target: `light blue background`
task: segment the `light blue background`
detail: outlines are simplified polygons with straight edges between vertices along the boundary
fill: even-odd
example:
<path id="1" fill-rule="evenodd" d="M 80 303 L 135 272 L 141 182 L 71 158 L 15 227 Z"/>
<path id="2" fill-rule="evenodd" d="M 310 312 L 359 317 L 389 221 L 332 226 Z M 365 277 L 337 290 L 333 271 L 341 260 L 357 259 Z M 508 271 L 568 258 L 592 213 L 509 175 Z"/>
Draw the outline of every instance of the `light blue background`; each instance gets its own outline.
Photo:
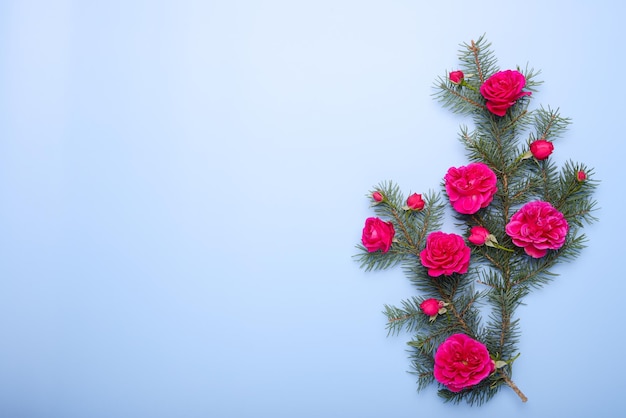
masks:
<path id="1" fill-rule="evenodd" d="M 624 7 L 617 1 L 309 1 L 4 1 L 0 7 L 0 416 L 9 418 L 244 417 L 567 417 L 622 417 L 625 368 L 623 358 L 623 203 L 624 129 Z M 531 400 L 523 405 L 509 389 L 481 408 L 442 404 L 434 386 L 418 394 L 404 348 L 409 335 L 386 338 L 383 304 L 395 304 L 414 293 L 400 269 L 365 274 L 353 260 L 364 219 L 372 213 L 364 194 L 379 181 L 393 179 L 408 193 L 437 188 L 447 167 L 466 163 L 457 135 L 459 124 L 471 122 L 446 112 L 431 97 L 434 78 L 456 68 L 458 45 L 486 33 L 504 69 L 527 64 L 541 70 L 545 83 L 531 104 L 558 107 L 575 122 L 552 154 L 559 163 L 571 158 L 596 167 L 600 222 L 586 229 L 591 244 L 574 264 L 559 266 L 557 281 L 528 297 L 520 313 L 523 335 L 514 378 Z"/>

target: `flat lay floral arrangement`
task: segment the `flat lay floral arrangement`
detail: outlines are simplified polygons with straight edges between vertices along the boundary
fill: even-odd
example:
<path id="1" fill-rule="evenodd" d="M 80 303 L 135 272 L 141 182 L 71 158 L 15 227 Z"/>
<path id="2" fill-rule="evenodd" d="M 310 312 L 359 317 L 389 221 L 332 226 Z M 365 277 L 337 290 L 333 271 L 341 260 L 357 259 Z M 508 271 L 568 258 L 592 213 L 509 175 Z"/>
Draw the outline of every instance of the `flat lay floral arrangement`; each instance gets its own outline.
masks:
<path id="1" fill-rule="evenodd" d="M 468 164 L 449 168 L 442 176 L 442 190 L 404 195 L 398 186 L 390 181 L 381 183 L 367 194 L 376 216 L 366 218 L 356 259 L 366 271 L 384 269 L 400 265 L 416 290 L 416 294 L 395 306 L 385 306 L 389 334 L 408 332 L 413 338 L 408 342 L 412 372 L 416 375 L 418 391 L 431 384 L 439 385 L 439 395 L 447 401 L 481 404 L 489 400 L 503 387 L 511 388 L 524 403 L 528 399 L 512 378 L 514 362 L 520 355 L 517 345 L 521 336 L 520 319 L 515 314 L 525 297 L 555 279 L 554 267 L 561 262 L 570 262 L 578 256 L 586 243 L 583 227 L 595 221 L 593 193 L 598 183 L 591 168 L 570 160 L 558 168 L 550 156 L 558 151 L 558 141 L 571 122 L 549 107 L 528 108 L 538 87 L 537 73 L 531 69 L 500 69 L 488 42 L 482 37 L 460 47 L 458 68 L 435 81 L 435 96 L 446 109 L 471 118 L 474 129 L 462 126 L 458 137 L 466 149 Z M 457 231 L 441 231 L 446 210 L 453 212 Z"/>

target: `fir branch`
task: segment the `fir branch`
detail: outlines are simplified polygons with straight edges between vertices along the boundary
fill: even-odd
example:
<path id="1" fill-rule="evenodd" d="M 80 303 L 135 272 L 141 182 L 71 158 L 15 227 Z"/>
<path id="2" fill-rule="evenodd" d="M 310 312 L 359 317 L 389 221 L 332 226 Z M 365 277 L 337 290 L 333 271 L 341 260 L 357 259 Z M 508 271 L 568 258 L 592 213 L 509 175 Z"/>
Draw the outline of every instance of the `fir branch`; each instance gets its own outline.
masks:
<path id="1" fill-rule="evenodd" d="M 480 101 L 482 96 L 478 97 L 475 92 L 465 90 L 460 86 L 454 86 L 448 81 L 442 77 L 440 77 L 435 87 L 439 90 L 434 95 L 442 104 L 444 108 L 449 108 L 457 113 L 466 114 L 471 114 L 479 110 L 485 110 L 484 100 Z"/>
<path id="2" fill-rule="evenodd" d="M 448 304 L 448 311 L 451 312 L 456 322 L 464 333 L 476 339 L 477 330 L 469 326 L 465 319 L 465 314 L 467 314 L 469 307 L 476 300 L 473 297 L 472 301 L 467 303 L 465 308 L 460 311 L 456 305 L 458 301 L 455 297 L 464 280 L 458 274 L 454 274 L 452 278 L 446 278 L 446 283 L 451 283 L 451 286 L 444 286 L 440 280 L 433 280 L 442 300 Z"/>
<path id="3" fill-rule="evenodd" d="M 483 84 L 487 78 L 497 71 L 497 61 L 494 52 L 490 49 L 491 44 L 487 42 L 484 34 L 475 41 L 471 40 L 469 44 L 465 43 L 461 44 L 461 48 L 459 51 L 459 60 L 464 71 L 468 74 L 473 74 L 477 75 L 479 84 Z"/>
<path id="4" fill-rule="evenodd" d="M 418 377 L 418 386 L 417 388 L 418 392 L 424 389 L 435 381 L 433 373 L 434 361 L 432 356 L 428 352 L 415 347 L 409 341 L 408 345 L 412 348 L 410 358 L 413 371 L 408 372 L 415 375 Z"/>
<path id="5" fill-rule="evenodd" d="M 541 70 L 536 70 L 533 68 L 528 68 L 528 63 L 524 69 L 520 68 L 522 67 L 517 66 L 517 70 L 524 75 L 526 81 L 525 88 L 526 89 L 532 92 L 536 92 L 538 91 L 537 87 L 543 84 L 543 81 L 536 79 L 541 74 Z"/>
<path id="6" fill-rule="evenodd" d="M 511 379 L 512 363 L 519 354 L 516 349 L 520 336 L 519 320 L 514 313 L 529 293 L 553 280 L 556 275 L 552 270 L 558 262 L 574 260 L 585 245 L 586 237 L 581 231 L 584 224 L 595 221 L 596 202 L 592 198 L 597 184 L 590 169 L 581 164 L 568 161 L 560 171 L 552 159 L 528 158 L 530 144 L 537 139 L 556 140 L 568 127 L 571 121 L 549 107 L 529 110 L 530 96 L 519 97 L 503 116 L 494 115 L 486 107 L 479 87 L 498 70 L 496 58 L 482 35 L 478 40 L 462 45 L 459 55 L 460 67 L 466 76 L 461 83 L 453 84 L 447 75 L 436 80 L 434 97 L 454 112 L 471 116 L 475 126 L 473 132 L 463 125 L 458 136 L 466 149 L 468 160 L 486 163 L 497 175 L 497 191 L 488 206 L 471 215 L 455 214 L 457 222 L 468 234 L 473 226 L 483 226 L 498 240 L 486 245 L 472 247 L 472 268 L 465 274 L 433 278 L 421 264 L 419 257 L 429 233 L 441 227 L 444 209 L 439 194 L 429 194 L 423 211 L 405 211 L 402 207 L 404 199 L 398 187 L 390 182 L 380 184 L 376 190 L 384 193 L 384 200 L 373 207 L 377 214 L 393 223 L 397 237 L 388 253 L 368 253 L 360 246 L 362 253 L 357 257 L 366 270 L 384 268 L 400 263 L 405 273 L 422 295 L 402 301 L 401 308 L 385 305 L 388 334 L 398 334 L 402 329 L 416 334 L 410 342 L 412 367 L 418 378 L 418 391 L 433 382 L 434 353 L 439 345 L 454 333 L 461 332 L 484 343 L 490 353 L 500 364 L 494 373 L 476 385 L 458 392 L 442 389 L 437 393 L 448 402 L 465 401 L 470 404 L 480 404 L 488 400 L 504 385 L 509 386 L 525 403 L 527 398 Z M 545 256 L 535 260 L 515 245 L 505 231 L 513 214 L 524 204 L 539 199 L 551 203 L 567 220 L 569 228 L 565 242 L 558 250 L 549 250 Z M 421 311 L 420 304 L 429 297 L 445 302 L 445 314 L 430 318 Z M 534 91 L 541 82 L 536 79 L 540 72 L 527 68 L 517 70 L 525 76 L 527 90 Z M 490 309 L 486 324 L 482 323 L 479 311 L 480 301 L 486 301 Z M 475 292 L 473 283 L 484 286 L 484 290 Z M 523 136 L 526 143 L 519 144 Z"/>
<path id="7" fill-rule="evenodd" d="M 407 252 L 398 248 L 393 246 L 386 254 L 379 251 L 373 252 L 368 252 L 366 248 L 359 243 L 356 247 L 360 252 L 352 257 L 359 263 L 360 267 L 367 272 L 370 271 L 383 270 L 394 266 L 400 263 L 406 256 Z"/>
<path id="8" fill-rule="evenodd" d="M 582 222 L 591 223 L 598 220 L 593 214 L 597 204 L 592 198 L 592 196 L 598 184 L 590 178 L 593 176 L 593 171 L 582 164 L 576 164 L 570 160 L 566 162 L 562 170 L 559 175 L 557 191 L 555 193 L 555 199 L 554 206 L 562 212 L 568 221 L 582 227 Z M 577 178 L 579 172 L 585 173 L 586 178 L 582 181 Z"/>
<path id="9" fill-rule="evenodd" d="M 498 372 L 508 386 L 519 396 L 523 403 L 528 401 L 528 399 L 526 396 L 504 371 L 500 370 Z"/>
<path id="10" fill-rule="evenodd" d="M 534 122 L 536 129 L 536 139 L 547 139 L 560 137 L 563 132 L 567 130 L 569 125 L 571 124 L 571 120 L 568 118 L 561 117 L 559 113 L 559 109 L 553 110 L 549 107 L 546 109 L 541 107 L 534 112 L 535 117 Z"/>
<path id="11" fill-rule="evenodd" d="M 398 308 L 390 305 L 385 305 L 385 309 L 383 313 L 387 316 L 388 320 L 387 327 L 388 335 L 399 334 L 403 329 L 407 332 L 414 332 L 427 325 L 426 315 L 421 310 L 419 306 L 424 299 L 414 297 L 410 299 L 402 301 L 402 308 Z"/>

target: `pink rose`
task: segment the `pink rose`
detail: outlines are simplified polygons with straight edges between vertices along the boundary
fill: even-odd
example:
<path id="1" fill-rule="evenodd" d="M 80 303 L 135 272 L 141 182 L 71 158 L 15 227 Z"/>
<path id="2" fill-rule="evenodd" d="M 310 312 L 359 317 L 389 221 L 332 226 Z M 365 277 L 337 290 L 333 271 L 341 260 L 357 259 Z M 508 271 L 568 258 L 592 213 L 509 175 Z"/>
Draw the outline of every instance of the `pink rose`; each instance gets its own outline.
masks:
<path id="1" fill-rule="evenodd" d="M 443 302 L 441 302 L 434 298 L 430 298 L 423 301 L 419 306 L 424 314 L 432 317 L 438 315 L 439 309 L 443 306 Z"/>
<path id="2" fill-rule="evenodd" d="M 524 96 L 531 95 L 531 92 L 526 92 L 522 91 L 526 82 L 525 78 L 520 72 L 513 70 L 507 70 L 505 71 L 500 71 L 494 74 L 483 83 L 480 88 L 480 92 L 485 99 L 488 110 L 492 113 L 498 116 L 504 116 L 509 107 L 515 104 L 518 99 Z"/>
<path id="3" fill-rule="evenodd" d="M 470 231 L 470 235 L 468 239 L 470 242 L 478 246 L 484 245 L 488 241 L 490 233 L 487 229 L 481 226 L 474 226 Z"/>
<path id="4" fill-rule="evenodd" d="M 408 197 L 406 203 L 408 209 L 415 210 L 421 210 L 424 208 L 425 204 L 421 194 L 414 193 Z"/>
<path id="5" fill-rule="evenodd" d="M 458 84 L 457 85 L 462 83 L 464 79 L 464 74 L 462 71 L 458 70 L 450 72 L 449 77 L 450 81 L 454 84 Z"/>
<path id="6" fill-rule="evenodd" d="M 450 391 L 457 392 L 477 384 L 483 380 L 495 371 L 495 365 L 485 345 L 478 341 L 464 334 L 454 334 L 445 340 L 438 348 L 435 355 L 434 372 L 434 376 L 436 380 L 446 386 Z"/>
<path id="7" fill-rule="evenodd" d="M 383 195 L 378 191 L 376 191 L 372 193 L 372 197 L 374 201 L 378 202 L 382 202 L 383 200 Z"/>
<path id="8" fill-rule="evenodd" d="M 550 203 L 543 201 L 534 201 L 526 204 L 517 212 L 512 216 L 510 221 L 505 228 L 506 233 L 511 237 L 513 242 L 516 246 L 524 248 L 525 252 L 530 256 L 534 258 L 540 258 L 547 254 L 547 249 L 559 249 L 564 244 L 568 230 L 568 223 L 563 214 L 553 207 Z"/>
<path id="9" fill-rule="evenodd" d="M 421 264 L 428 269 L 428 275 L 432 277 L 437 277 L 441 275 L 451 275 L 454 273 L 464 274 L 468 271 L 471 250 L 466 244 L 462 237 L 453 233 L 449 234 L 439 231 L 430 233 L 427 237 L 425 249 L 420 252 L 420 256 Z"/>
<path id="10" fill-rule="evenodd" d="M 394 226 L 391 222 L 387 222 L 375 217 L 371 217 L 366 219 L 362 234 L 362 243 L 370 253 L 379 250 L 380 250 L 384 253 L 389 251 L 395 232 Z"/>
<path id="11" fill-rule="evenodd" d="M 554 145 L 549 141 L 542 139 L 534 141 L 530 144 L 530 150 L 533 156 L 538 160 L 543 160 L 547 158 L 552 153 L 554 149 Z"/>
<path id="12" fill-rule="evenodd" d="M 585 172 L 581 170 L 579 170 L 576 175 L 577 181 L 580 182 L 584 182 L 587 178 L 587 176 Z"/>
<path id="13" fill-rule="evenodd" d="M 496 191 L 497 178 L 494 172 L 484 163 L 472 163 L 468 165 L 456 168 L 452 166 L 444 177 L 446 191 L 454 209 L 460 213 L 465 214 L 475 214 L 479 209 L 487 207 L 491 202 Z"/>

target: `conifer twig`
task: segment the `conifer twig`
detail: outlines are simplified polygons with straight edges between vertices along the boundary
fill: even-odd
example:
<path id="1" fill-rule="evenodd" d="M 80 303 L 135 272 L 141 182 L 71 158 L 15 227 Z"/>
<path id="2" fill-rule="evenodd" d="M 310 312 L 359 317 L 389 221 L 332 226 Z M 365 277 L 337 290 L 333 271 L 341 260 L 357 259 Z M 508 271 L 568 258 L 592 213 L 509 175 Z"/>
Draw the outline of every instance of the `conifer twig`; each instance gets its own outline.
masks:
<path id="1" fill-rule="evenodd" d="M 529 400 L 526 396 L 519 388 L 510 378 L 505 372 L 501 371 L 500 370 L 500 374 L 505 382 L 518 396 L 520 398 L 522 402 L 526 402 Z"/>

